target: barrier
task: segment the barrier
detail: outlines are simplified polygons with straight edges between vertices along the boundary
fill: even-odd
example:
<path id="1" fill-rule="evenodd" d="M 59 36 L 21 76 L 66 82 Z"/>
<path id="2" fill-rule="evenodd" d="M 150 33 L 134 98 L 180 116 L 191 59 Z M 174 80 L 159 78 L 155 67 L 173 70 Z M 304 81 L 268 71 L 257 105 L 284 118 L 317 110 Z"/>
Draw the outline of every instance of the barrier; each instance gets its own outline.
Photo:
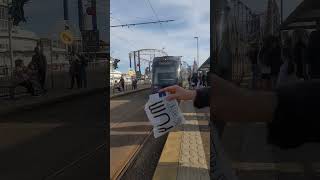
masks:
<path id="1" fill-rule="evenodd" d="M 53 90 L 66 89 L 70 87 L 71 81 L 71 77 L 69 73 L 69 69 L 70 65 L 68 64 L 54 64 L 52 65 L 48 65 L 48 70 L 46 76 L 46 87 L 48 91 Z M 107 87 L 107 77 L 106 73 L 107 63 L 106 61 L 100 61 L 98 62 L 90 62 L 87 67 L 86 69 L 87 75 L 87 86 L 88 88 L 92 88 Z M 11 75 L 7 73 L 8 74 L 2 75 L 0 77 L 0 97 L 10 96 L 9 95 L 9 89 L 5 88 L 1 88 L 1 83 L 6 83 L 11 80 Z M 23 87 L 17 87 L 16 92 L 16 94 L 26 93 L 26 89 Z M 74 88 L 77 88 L 76 83 L 75 84 Z"/>

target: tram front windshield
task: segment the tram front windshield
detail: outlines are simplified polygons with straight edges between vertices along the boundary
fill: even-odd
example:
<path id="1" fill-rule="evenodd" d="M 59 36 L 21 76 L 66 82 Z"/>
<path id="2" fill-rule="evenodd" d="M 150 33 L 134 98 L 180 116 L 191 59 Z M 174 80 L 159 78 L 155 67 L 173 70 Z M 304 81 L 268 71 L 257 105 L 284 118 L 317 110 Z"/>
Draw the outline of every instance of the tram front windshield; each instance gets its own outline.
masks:
<path id="1" fill-rule="evenodd" d="M 171 66 L 167 65 L 168 66 L 161 66 L 154 68 L 153 77 L 153 84 L 155 85 L 162 86 L 166 86 L 176 84 L 178 80 L 177 73 L 178 75 L 177 71 L 178 71 L 176 66 L 172 65 Z"/>

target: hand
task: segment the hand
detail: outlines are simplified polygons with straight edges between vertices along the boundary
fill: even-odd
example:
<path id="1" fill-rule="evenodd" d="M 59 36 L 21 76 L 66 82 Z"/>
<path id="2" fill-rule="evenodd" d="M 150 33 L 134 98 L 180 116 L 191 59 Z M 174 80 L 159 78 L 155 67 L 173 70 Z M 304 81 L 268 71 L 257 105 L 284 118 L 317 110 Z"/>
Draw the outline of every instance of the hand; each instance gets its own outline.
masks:
<path id="1" fill-rule="evenodd" d="M 166 99 L 170 101 L 175 99 L 178 100 L 194 100 L 194 99 L 196 95 L 196 91 L 194 90 L 187 90 L 177 85 L 173 85 L 175 86 L 170 86 L 162 89 L 158 92 L 169 92 L 171 93 Z"/>

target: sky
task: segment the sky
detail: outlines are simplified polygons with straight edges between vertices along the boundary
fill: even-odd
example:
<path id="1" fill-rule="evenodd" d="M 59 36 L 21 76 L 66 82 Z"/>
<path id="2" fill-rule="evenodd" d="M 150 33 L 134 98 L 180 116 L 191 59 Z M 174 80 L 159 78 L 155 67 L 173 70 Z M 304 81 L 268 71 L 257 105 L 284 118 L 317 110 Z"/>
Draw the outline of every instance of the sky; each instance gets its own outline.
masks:
<path id="1" fill-rule="evenodd" d="M 119 27 L 110 29 L 111 47 L 111 56 L 120 59 L 119 67 L 118 71 L 127 72 L 129 68 L 129 62 L 128 53 L 135 50 L 147 48 L 163 49 L 170 55 L 183 56 L 183 60 L 192 66 L 193 60 L 197 57 L 196 50 L 196 41 L 193 36 L 199 36 L 199 60 L 201 65 L 210 55 L 210 16 L 210 0 L 149 0 L 153 7 L 159 19 L 162 20 L 172 19 L 176 21 L 162 24 L 162 27 L 158 24 L 129 27 Z M 110 0 L 111 17 L 110 24 L 113 25 L 151 21 L 155 21 L 158 19 L 148 4 L 148 0 Z M 267 6 L 267 0 L 241 0 L 245 4 L 255 12 L 260 13 L 266 10 Z M 302 0 L 283 0 L 284 8 L 284 19 L 299 5 Z M 281 0 L 276 0 L 279 4 Z"/>
<path id="2" fill-rule="evenodd" d="M 22 23 L 20 24 L 23 28 L 34 32 L 41 37 L 46 36 L 50 36 L 54 33 L 59 33 L 63 28 L 62 23 L 64 18 L 63 15 L 63 0 L 32 0 L 25 5 L 25 14 L 27 21 L 26 23 Z M 102 40 L 107 40 L 107 20 L 108 22 L 107 14 L 108 16 L 107 7 L 107 0 L 96 0 L 97 4 L 97 18 L 98 28 L 100 32 L 100 36 Z M 78 29 L 78 11 L 77 0 L 68 0 L 69 12 L 69 20 L 70 24 L 75 28 L 73 29 Z"/>
<path id="3" fill-rule="evenodd" d="M 199 36 L 199 60 L 201 65 L 210 55 L 210 21 L 209 12 L 210 14 L 209 0 L 149 0 L 156 13 L 156 16 L 149 5 L 148 0 L 110 0 L 111 18 L 109 24 L 114 25 L 153 21 L 158 21 L 157 17 L 161 20 L 176 20 L 173 22 L 158 24 L 150 24 L 140 26 L 111 28 L 110 31 L 111 56 L 120 59 L 119 68 L 118 70 L 122 72 L 127 72 L 129 68 L 129 61 L 128 52 L 141 49 L 163 49 L 168 55 L 175 56 L 183 56 L 182 59 L 192 66 L 194 60 L 197 56 L 197 44 L 195 36 Z"/>

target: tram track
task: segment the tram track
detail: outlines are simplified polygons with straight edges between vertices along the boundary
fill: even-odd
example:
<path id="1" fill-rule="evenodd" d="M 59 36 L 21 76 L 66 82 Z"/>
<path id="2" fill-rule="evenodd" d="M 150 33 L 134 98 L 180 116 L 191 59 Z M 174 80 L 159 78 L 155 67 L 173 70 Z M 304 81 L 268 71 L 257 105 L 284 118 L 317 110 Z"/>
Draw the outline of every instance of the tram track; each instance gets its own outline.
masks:
<path id="1" fill-rule="evenodd" d="M 136 159 L 136 158 L 141 151 L 144 146 L 152 134 L 152 130 L 150 130 L 148 135 L 144 138 L 143 142 L 135 148 L 135 149 L 132 153 L 132 154 L 122 166 L 117 170 L 115 175 L 110 179 L 114 180 L 121 180 L 124 175 L 129 168 L 133 165 Z"/>
<path id="2" fill-rule="evenodd" d="M 63 173 L 69 169 L 77 165 L 82 161 L 91 157 L 97 153 L 100 150 L 107 147 L 106 143 L 104 143 L 99 145 L 98 145 L 94 150 L 87 152 L 82 155 L 78 158 L 73 161 L 70 162 L 66 165 L 58 170 L 54 172 L 43 178 L 43 180 L 50 180 L 55 179 L 55 178 Z"/>
<path id="3" fill-rule="evenodd" d="M 144 146 L 152 136 L 152 127 L 149 122 L 144 112 L 144 106 L 148 99 L 149 91 L 146 90 L 138 92 L 111 99 L 110 103 L 110 111 L 111 115 L 110 122 L 110 159 L 111 157 L 110 166 L 110 179 L 115 180 L 119 180 L 123 178 L 127 172 L 135 163 Z"/>

